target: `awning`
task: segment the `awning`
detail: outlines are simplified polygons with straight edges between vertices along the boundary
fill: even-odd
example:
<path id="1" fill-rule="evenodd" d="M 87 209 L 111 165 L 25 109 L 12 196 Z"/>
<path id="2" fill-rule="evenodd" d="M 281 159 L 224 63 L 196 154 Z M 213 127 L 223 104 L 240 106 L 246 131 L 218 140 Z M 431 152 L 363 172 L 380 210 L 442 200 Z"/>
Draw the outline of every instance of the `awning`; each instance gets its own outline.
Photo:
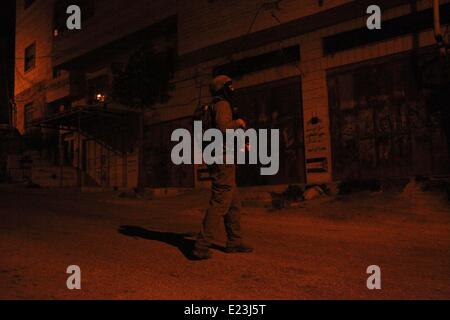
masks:
<path id="1" fill-rule="evenodd" d="M 127 151 L 136 141 L 138 124 L 138 113 L 132 110 L 112 108 L 101 106 L 84 106 L 82 107 L 76 107 L 44 118 L 38 119 L 30 123 L 27 127 L 36 127 L 48 129 L 61 130 L 66 133 L 75 132 L 79 133 L 88 140 L 93 140 L 116 153 L 122 153 Z"/>
<path id="2" fill-rule="evenodd" d="M 56 113 L 56 114 L 35 120 L 29 123 L 28 127 L 37 127 L 53 129 L 60 129 L 68 131 L 78 131 L 91 125 L 96 121 L 101 121 L 99 123 L 106 120 L 109 123 L 114 122 L 119 125 L 126 125 L 131 116 L 137 114 L 134 111 L 121 109 L 114 109 L 101 106 L 85 106 L 81 107 L 76 107 L 66 111 Z"/>

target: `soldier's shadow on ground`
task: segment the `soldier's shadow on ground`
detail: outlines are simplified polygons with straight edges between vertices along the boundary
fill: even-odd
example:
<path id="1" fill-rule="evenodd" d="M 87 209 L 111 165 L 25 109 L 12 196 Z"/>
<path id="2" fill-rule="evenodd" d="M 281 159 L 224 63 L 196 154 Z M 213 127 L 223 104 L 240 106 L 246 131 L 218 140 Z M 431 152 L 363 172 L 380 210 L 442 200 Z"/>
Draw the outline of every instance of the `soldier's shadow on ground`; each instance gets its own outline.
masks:
<path id="1" fill-rule="evenodd" d="M 163 232 L 150 230 L 137 226 L 130 226 L 126 225 L 119 227 L 118 232 L 123 235 L 131 237 L 138 238 L 155 241 L 159 241 L 173 246 L 179 249 L 182 254 L 189 260 L 193 261 L 198 260 L 192 253 L 194 246 L 195 242 L 194 238 L 196 234 L 183 233 Z M 215 249 L 220 251 L 225 252 L 225 248 L 217 245 L 212 245 L 212 249 Z"/>

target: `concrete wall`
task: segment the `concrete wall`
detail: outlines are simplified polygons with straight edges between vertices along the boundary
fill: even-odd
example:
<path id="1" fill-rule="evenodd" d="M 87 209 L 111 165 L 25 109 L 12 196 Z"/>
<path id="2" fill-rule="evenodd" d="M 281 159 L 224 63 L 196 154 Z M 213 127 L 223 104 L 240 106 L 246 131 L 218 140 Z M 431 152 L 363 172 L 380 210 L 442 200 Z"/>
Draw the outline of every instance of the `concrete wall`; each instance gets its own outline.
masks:
<path id="1" fill-rule="evenodd" d="M 15 125 L 23 134 L 24 130 L 24 105 L 31 101 L 35 102 L 35 110 L 36 116 L 41 116 L 45 103 L 45 80 L 51 78 L 52 74 L 52 40 L 53 0 L 35 1 L 30 7 L 24 9 L 24 0 L 17 0 L 16 5 L 16 48 L 15 87 L 16 113 L 14 117 L 16 121 Z M 25 58 L 24 60 L 25 48 L 35 42 L 36 44 L 36 58 L 35 67 L 25 72 L 24 69 Z"/>
<path id="2" fill-rule="evenodd" d="M 299 37 L 302 55 L 302 69 L 305 73 L 303 80 L 303 102 L 305 127 L 307 131 L 309 118 L 316 116 L 323 120 L 323 131 L 325 135 L 320 142 L 313 141 L 310 144 L 306 133 L 306 159 L 326 156 L 329 160 L 329 172 L 325 174 L 308 174 L 308 183 L 318 183 L 332 180 L 330 135 L 328 97 L 326 78 L 326 71 L 334 68 L 377 58 L 410 50 L 413 48 L 413 35 L 408 35 L 394 38 L 384 41 L 338 53 L 332 56 L 323 56 L 321 38 L 337 33 L 365 26 L 366 17 L 354 20 Z M 383 12 L 383 20 L 401 16 L 412 12 L 408 4 Z M 423 47 L 435 44 L 432 29 L 419 33 L 419 46 Z M 418 11 L 429 7 L 429 1 L 418 1 Z"/>
<path id="3" fill-rule="evenodd" d="M 240 37 L 248 33 L 252 33 L 280 25 L 278 21 L 272 17 L 270 9 L 266 10 L 260 8 L 263 1 L 255 0 L 218 0 L 208 1 L 187 0 L 183 1 L 178 1 L 179 27 L 180 36 L 179 39 L 179 51 L 181 55 L 195 50 L 231 39 Z M 276 15 L 282 24 L 284 23 L 322 11 L 350 2 L 352 0 L 325 0 L 323 6 L 320 7 L 317 0 L 285 0 L 280 2 L 280 11 L 276 10 Z M 252 28 L 250 28 L 254 20 Z"/>
<path id="4" fill-rule="evenodd" d="M 364 27 L 366 23 L 366 13 L 362 10 L 360 17 L 328 27 L 235 53 L 185 67 L 177 73 L 175 81 L 176 89 L 170 102 L 147 114 L 147 123 L 171 120 L 191 115 L 198 102 L 198 95 L 204 102 L 209 99 L 208 85 L 214 67 L 228 62 L 298 44 L 301 49 L 301 62 L 299 66 L 286 65 L 261 71 L 246 75 L 236 81 L 236 88 L 242 88 L 296 76 L 302 78 L 302 99 L 305 134 L 305 146 L 306 158 L 327 158 L 327 172 L 307 174 L 308 183 L 320 183 L 332 181 L 332 171 L 327 84 L 326 77 L 327 70 L 346 65 L 378 58 L 412 49 L 412 35 L 407 35 L 344 51 L 331 56 L 324 56 L 322 48 L 322 38 L 337 33 Z M 178 1 L 170 0 L 146 1 L 142 0 L 130 2 L 97 0 L 95 17 L 86 22 L 83 32 L 64 35 L 57 40 L 56 48 L 65 50 L 65 54 L 57 57 L 59 62 L 72 58 L 130 32 L 151 24 L 176 13 L 178 17 L 178 50 L 180 55 L 188 54 L 209 46 L 247 35 L 252 24 L 251 33 L 269 29 L 296 19 L 352 2 L 347 0 L 325 0 L 323 7 L 315 0 L 286 0 L 281 2 L 280 10 L 275 11 L 278 21 L 271 14 L 271 10 L 261 10 L 257 16 L 260 0 L 222 0 L 202 1 L 192 0 Z M 22 1 L 18 1 L 18 31 L 17 52 L 23 54 L 24 47 L 37 39 L 37 55 L 45 55 L 51 51 L 52 35 L 48 11 L 51 1 L 36 1 L 29 12 L 23 12 Z M 50 61 L 38 59 L 36 69 L 27 73 L 27 81 L 22 81 L 20 74 L 16 74 L 16 93 L 21 93 L 28 85 L 29 80 L 34 82 L 50 76 L 51 70 Z M 383 11 L 383 20 L 401 16 L 411 12 L 409 5 L 404 5 Z M 427 30 L 419 34 L 419 43 L 422 47 L 434 44 L 432 30 Z M 420 0 L 418 4 L 418 10 L 430 7 L 430 1 Z M 318 117 L 321 121 L 319 126 L 312 126 L 310 121 L 312 117 Z M 26 32 L 27 29 L 41 30 L 36 34 Z M 86 43 L 90 44 L 81 51 L 79 46 Z"/>
<path id="5" fill-rule="evenodd" d="M 53 1 L 49 0 L 40 1 L 36 1 L 28 8 L 24 10 L 23 0 L 17 0 L 16 5 L 17 14 L 16 21 L 16 54 L 15 93 L 16 95 L 31 87 L 35 83 L 37 83 L 45 79 L 51 78 L 52 64 L 51 65 L 52 45 L 52 41 Z M 24 56 L 25 48 L 36 41 L 36 67 L 26 72 L 24 70 Z"/>
<path id="6" fill-rule="evenodd" d="M 204 101 L 208 100 L 208 86 L 213 67 L 230 61 L 253 56 L 299 43 L 301 50 L 301 62 L 298 68 L 288 65 L 249 74 L 234 82 L 237 89 L 295 76 L 302 77 L 302 98 L 305 134 L 305 158 L 326 158 L 328 167 L 325 173 L 307 173 L 307 183 L 323 183 L 332 181 L 332 157 L 330 141 L 330 130 L 326 73 L 329 69 L 378 58 L 412 49 L 413 35 L 407 35 L 344 51 L 331 56 L 324 56 L 322 48 L 322 38 L 337 33 L 359 28 L 365 27 L 367 16 L 361 11 L 362 17 L 278 42 L 209 61 L 181 70 L 177 77 L 177 90 L 169 105 L 170 111 L 163 112 L 155 111 L 153 121 L 166 120 L 191 114 L 198 101 L 196 98 L 201 88 Z M 181 52 L 187 52 L 217 43 L 243 34 L 244 27 L 249 24 L 253 6 L 237 1 L 226 2 L 214 1 L 211 5 L 206 2 L 201 5 L 193 1 L 186 1 L 181 7 L 185 9 L 180 13 L 179 46 Z M 316 1 L 282 1 L 286 9 L 279 17 L 285 17 L 286 21 L 302 15 L 304 10 L 309 14 L 343 3 L 347 1 L 325 1 L 326 7 L 319 8 Z M 386 20 L 411 13 L 409 4 L 383 11 L 382 19 Z M 419 45 L 423 47 L 435 44 L 432 29 L 419 33 Z M 255 30 L 271 27 L 271 20 L 267 17 L 255 24 Z M 417 2 L 417 9 L 422 10 L 430 7 L 430 2 L 422 0 Z M 312 126 L 309 122 L 313 116 L 321 120 L 320 125 Z M 220 12 L 220 18 L 213 13 Z"/>
<path id="7" fill-rule="evenodd" d="M 82 19 L 82 26 L 80 31 L 73 31 L 65 32 L 55 39 L 54 46 L 55 56 L 53 60 L 55 64 L 60 64 L 93 50 L 120 38 L 154 24 L 176 13 L 176 0 L 135 0 L 131 1 L 115 0 L 94 0 L 94 15 L 84 22 Z"/>

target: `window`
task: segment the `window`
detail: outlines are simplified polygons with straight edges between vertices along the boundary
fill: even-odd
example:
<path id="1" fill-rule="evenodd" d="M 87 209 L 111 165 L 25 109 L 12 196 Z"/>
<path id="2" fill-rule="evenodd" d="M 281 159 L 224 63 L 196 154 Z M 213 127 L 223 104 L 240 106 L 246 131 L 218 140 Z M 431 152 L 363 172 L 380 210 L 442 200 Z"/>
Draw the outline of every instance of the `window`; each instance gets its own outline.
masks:
<path id="1" fill-rule="evenodd" d="M 25 55 L 24 68 L 25 72 L 35 67 L 36 53 L 36 43 L 33 43 L 25 49 Z"/>
<path id="2" fill-rule="evenodd" d="M 25 10 L 29 8 L 34 2 L 36 0 L 24 0 L 24 8 Z"/>
<path id="3" fill-rule="evenodd" d="M 25 127 L 29 127 L 28 126 L 31 122 L 33 119 L 34 109 L 33 102 L 29 103 L 24 106 L 24 117 Z"/>

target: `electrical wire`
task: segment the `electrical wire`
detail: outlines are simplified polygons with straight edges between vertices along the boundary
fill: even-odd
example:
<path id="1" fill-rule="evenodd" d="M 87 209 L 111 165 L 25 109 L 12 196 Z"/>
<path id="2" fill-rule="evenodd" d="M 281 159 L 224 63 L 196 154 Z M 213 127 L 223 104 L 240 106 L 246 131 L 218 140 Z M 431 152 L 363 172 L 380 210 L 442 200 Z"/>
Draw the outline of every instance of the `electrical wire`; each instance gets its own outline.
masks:
<path id="1" fill-rule="evenodd" d="M 250 25 L 246 34 L 250 34 L 256 22 L 258 17 L 259 17 L 259 15 L 264 7 L 265 3 L 262 3 L 259 7 Z"/>

